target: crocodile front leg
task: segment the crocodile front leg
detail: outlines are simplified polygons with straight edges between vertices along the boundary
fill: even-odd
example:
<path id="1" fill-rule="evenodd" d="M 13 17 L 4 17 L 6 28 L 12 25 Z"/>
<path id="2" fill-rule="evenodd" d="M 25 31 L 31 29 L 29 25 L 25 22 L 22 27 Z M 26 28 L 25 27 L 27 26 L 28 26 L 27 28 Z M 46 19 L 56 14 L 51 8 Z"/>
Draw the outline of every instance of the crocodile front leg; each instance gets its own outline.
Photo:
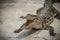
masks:
<path id="1" fill-rule="evenodd" d="M 45 30 L 49 30 L 49 34 L 52 36 L 55 36 L 57 34 L 55 33 L 54 32 L 54 28 L 51 26 L 46 26 Z"/>
<path id="2" fill-rule="evenodd" d="M 54 29 L 51 25 L 49 28 L 49 32 L 51 36 L 55 36 L 56 34 L 55 32 L 54 34 Z"/>

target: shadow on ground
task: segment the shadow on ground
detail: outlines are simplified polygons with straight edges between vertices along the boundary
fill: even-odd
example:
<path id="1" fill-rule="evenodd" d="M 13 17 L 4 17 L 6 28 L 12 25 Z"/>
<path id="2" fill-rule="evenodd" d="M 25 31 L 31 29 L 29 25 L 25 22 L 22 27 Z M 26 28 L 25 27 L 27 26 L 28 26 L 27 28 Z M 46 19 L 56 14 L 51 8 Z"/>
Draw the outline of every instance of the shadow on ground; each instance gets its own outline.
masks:
<path id="1" fill-rule="evenodd" d="M 56 38 L 55 40 L 60 40 L 60 33 L 57 33 Z"/>
<path id="2" fill-rule="evenodd" d="M 35 29 L 31 29 L 29 30 L 23 31 L 19 36 L 18 34 L 18 37 L 15 38 L 22 39 L 34 33 L 34 32 L 39 31 Z"/>

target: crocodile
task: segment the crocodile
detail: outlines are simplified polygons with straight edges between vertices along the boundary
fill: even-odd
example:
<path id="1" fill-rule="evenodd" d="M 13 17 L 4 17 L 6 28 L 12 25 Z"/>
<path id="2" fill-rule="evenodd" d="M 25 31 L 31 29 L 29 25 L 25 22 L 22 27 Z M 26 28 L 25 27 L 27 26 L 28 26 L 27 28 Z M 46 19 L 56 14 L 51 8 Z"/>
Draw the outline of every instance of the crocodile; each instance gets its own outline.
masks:
<path id="1" fill-rule="evenodd" d="M 55 0 L 45 0 L 44 6 L 43 7 L 38 9 L 36 12 L 37 14 L 36 15 L 28 14 L 26 15 L 28 16 L 23 17 L 25 16 L 21 16 L 20 18 L 27 19 L 26 23 L 25 23 L 20 27 L 22 28 L 18 28 L 20 29 L 13 31 L 16 33 L 18 33 L 24 29 L 31 29 L 44 30 L 49 30 L 49 32 L 51 36 L 55 36 L 56 33 L 54 33 L 54 28 L 51 26 L 49 25 L 54 21 L 55 17 L 57 17 L 58 14 L 59 16 L 59 12 L 53 7 L 54 1 Z"/>

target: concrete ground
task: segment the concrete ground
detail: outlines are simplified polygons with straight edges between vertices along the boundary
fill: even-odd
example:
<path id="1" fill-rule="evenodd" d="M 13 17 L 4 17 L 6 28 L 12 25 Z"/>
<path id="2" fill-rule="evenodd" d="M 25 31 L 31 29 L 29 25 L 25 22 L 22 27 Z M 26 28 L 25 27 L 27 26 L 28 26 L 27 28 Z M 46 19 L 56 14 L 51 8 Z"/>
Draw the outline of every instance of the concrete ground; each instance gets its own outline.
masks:
<path id="1" fill-rule="evenodd" d="M 14 0 L 12 1 L 12 0 L 9 1 L 8 0 L 1 3 L 0 3 L 0 40 L 29 40 L 28 38 L 25 38 L 27 36 L 30 30 L 24 30 L 21 33 L 14 33 L 14 30 L 15 30 L 17 29 L 20 28 L 21 25 L 23 25 L 23 23 L 25 23 L 26 21 L 25 19 L 21 19 L 21 18 L 19 18 L 20 16 L 26 16 L 27 14 L 36 14 L 36 10 L 40 8 L 43 7 L 43 4 L 44 4 L 44 0 Z M 55 33 L 57 33 L 55 37 L 52 37 L 49 34 L 48 30 L 42 30 L 38 34 L 35 34 L 34 36 L 38 37 L 38 38 L 32 38 L 30 37 L 30 40 L 45 40 L 46 39 L 46 40 L 60 40 L 60 20 L 59 20 L 55 18 L 54 22 L 50 25 L 53 26 L 55 30 Z M 54 4 L 54 6 L 57 10 L 60 11 L 60 8 L 59 8 L 60 7 L 60 3 L 56 3 L 56 4 Z M 39 38 L 39 37 L 41 37 Z"/>

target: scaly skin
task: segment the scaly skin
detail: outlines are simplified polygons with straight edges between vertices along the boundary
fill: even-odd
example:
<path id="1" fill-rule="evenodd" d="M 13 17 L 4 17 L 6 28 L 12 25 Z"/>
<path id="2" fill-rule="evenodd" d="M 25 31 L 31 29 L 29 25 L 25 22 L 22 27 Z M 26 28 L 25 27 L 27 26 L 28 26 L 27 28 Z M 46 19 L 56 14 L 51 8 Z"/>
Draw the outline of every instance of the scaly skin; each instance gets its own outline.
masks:
<path id="1" fill-rule="evenodd" d="M 27 14 L 28 15 L 24 17 L 22 16 L 19 18 L 27 19 L 26 23 L 25 23 L 20 27 L 22 28 L 18 28 L 20 29 L 14 31 L 15 33 L 19 33 L 21 30 L 26 29 L 34 28 L 35 29 L 45 30 L 49 30 L 49 32 L 51 36 L 55 36 L 56 33 L 54 33 L 54 28 L 51 26 L 50 25 L 54 20 L 54 19 L 58 14 L 59 16 L 59 12 L 53 7 L 53 2 L 54 4 L 53 0 L 45 0 L 44 7 L 41 8 L 37 10 L 37 15 Z"/>

